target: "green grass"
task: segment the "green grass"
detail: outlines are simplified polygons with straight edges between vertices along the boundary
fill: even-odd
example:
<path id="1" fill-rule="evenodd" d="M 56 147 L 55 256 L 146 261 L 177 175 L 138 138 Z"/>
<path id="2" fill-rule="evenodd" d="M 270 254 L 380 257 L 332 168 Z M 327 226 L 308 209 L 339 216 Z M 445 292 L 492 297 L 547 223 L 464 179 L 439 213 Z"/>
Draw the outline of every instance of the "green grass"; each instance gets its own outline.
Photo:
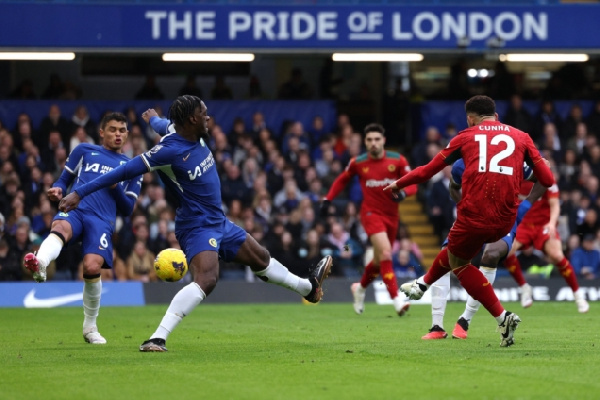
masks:
<path id="1" fill-rule="evenodd" d="M 509 348 L 499 348 L 500 336 L 495 331 L 495 321 L 483 310 L 476 316 L 467 340 L 424 341 L 420 339 L 430 326 L 430 306 L 413 306 L 406 317 L 395 317 L 392 307 L 367 304 L 364 316 L 355 315 L 350 304 L 324 303 L 314 306 L 296 304 L 274 305 L 201 305 L 169 336 L 167 353 L 140 353 L 137 346 L 155 330 L 167 306 L 152 306 L 133 308 L 107 307 L 100 310 L 99 327 L 109 343 L 103 347 L 85 344 L 81 336 L 82 310 L 78 308 L 38 309 L 0 309 L 0 366 L 0 399 L 103 399 L 406 399 L 597 399 L 600 393 L 599 308 L 595 303 L 587 315 L 579 315 L 573 303 L 537 303 L 525 311 L 517 304 L 507 303 L 508 308 L 517 312 L 523 321 L 516 333 L 516 344 Z M 460 303 L 450 303 L 444 324 L 449 332 L 465 306 Z"/>

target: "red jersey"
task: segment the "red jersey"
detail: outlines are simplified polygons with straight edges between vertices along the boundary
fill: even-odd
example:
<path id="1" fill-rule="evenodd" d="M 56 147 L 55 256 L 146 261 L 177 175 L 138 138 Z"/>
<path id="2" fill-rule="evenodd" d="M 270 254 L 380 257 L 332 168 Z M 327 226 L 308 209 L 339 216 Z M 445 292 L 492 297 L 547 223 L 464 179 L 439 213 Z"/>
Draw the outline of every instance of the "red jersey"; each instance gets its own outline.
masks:
<path id="1" fill-rule="evenodd" d="M 518 196 L 523 178 L 523 162 L 527 162 L 533 169 L 539 182 L 549 188 L 554 182 L 554 177 L 538 151 L 529 135 L 515 128 L 496 121 L 483 121 L 481 124 L 465 129 L 452 139 L 447 147 L 438 153 L 431 162 L 424 166 L 417 168 L 398 182 L 398 187 L 426 181 L 439 171 L 459 158 L 463 159 L 465 166 L 462 183 L 462 198 L 457 205 L 457 218 L 462 218 L 472 226 L 492 229 L 496 226 L 505 226 L 508 221 L 515 221 L 519 201 Z"/>
<path id="2" fill-rule="evenodd" d="M 550 208 L 549 199 L 554 198 L 559 198 L 559 191 L 558 186 L 555 184 L 545 191 L 541 198 L 534 202 L 529 210 L 523 218 L 521 224 L 542 226 L 546 224 L 550 221 Z M 521 195 L 526 196 L 530 193 L 533 183 L 531 182 L 524 182 L 521 186 Z"/>
<path id="3" fill-rule="evenodd" d="M 380 159 L 372 159 L 367 152 L 351 159 L 344 172 L 339 175 L 333 183 L 325 198 L 332 201 L 344 188 L 349 183 L 353 176 L 358 175 L 363 195 L 363 201 L 361 207 L 361 215 L 365 216 L 369 213 L 393 217 L 398 219 L 398 205 L 393 199 L 391 194 L 382 190 L 386 186 L 394 182 L 412 170 L 406 158 L 398 153 L 390 151 L 384 151 L 384 157 Z M 415 194 L 417 189 L 415 185 L 405 190 L 407 195 Z"/>

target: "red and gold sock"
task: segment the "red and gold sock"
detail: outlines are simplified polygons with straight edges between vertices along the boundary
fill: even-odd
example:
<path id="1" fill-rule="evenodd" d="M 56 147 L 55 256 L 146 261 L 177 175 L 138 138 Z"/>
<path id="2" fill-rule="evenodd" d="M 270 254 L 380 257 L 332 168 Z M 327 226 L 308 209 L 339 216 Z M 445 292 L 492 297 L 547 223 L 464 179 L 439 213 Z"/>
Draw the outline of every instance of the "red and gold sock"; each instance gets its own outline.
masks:
<path id="1" fill-rule="evenodd" d="M 375 266 L 373 262 L 371 261 L 365 268 L 360 283 L 363 288 L 367 288 L 379 275 L 379 266 Z"/>
<path id="2" fill-rule="evenodd" d="M 383 280 L 389 293 L 391 298 L 393 299 L 397 297 L 398 291 L 398 286 L 396 276 L 393 270 L 392 261 L 390 260 L 384 260 L 380 262 L 380 272 Z"/>
<path id="3" fill-rule="evenodd" d="M 439 252 L 434 261 L 431 267 L 423 277 L 423 281 L 428 285 L 431 285 L 451 270 L 449 261 L 447 248 L 444 248 Z"/>
<path id="4" fill-rule="evenodd" d="M 519 286 L 523 286 L 527 283 L 523 275 L 519 260 L 518 259 L 515 254 L 514 254 L 506 258 L 504 264 L 511 275 Z"/>
<path id="5" fill-rule="evenodd" d="M 504 308 L 495 294 L 493 287 L 481 272 L 481 271 L 471 264 L 466 265 L 452 270 L 459 280 L 461 284 L 472 298 L 479 301 L 495 318 L 501 315 L 504 310 Z"/>
<path id="6" fill-rule="evenodd" d="M 575 272 L 572 266 L 565 256 L 557 265 L 556 265 L 560 273 L 563 277 L 568 285 L 569 285 L 573 292 L 576 292 L 579 288 L 579 287 Z"/>

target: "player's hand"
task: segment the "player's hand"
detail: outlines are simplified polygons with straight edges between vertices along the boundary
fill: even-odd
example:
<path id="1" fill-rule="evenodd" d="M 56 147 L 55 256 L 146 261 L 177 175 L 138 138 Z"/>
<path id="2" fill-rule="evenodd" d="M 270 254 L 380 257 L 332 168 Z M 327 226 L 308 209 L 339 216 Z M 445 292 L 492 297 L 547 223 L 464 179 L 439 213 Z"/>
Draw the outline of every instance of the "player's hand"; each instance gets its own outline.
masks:
<path id="1" fill-rule="evenodd" d="M 151 108 L 142 113 L 142 119 L 148 124 L 152 116 L 158 116 L 158 114 L 155 110 Z"/>
<path id="2" fill-rule="evenodd" d="M 321 217 L 328 217 L 329 215 L 329 208 L 331 204 L 331 201 L 327 199 L 323 199 L 321 203 L 319 213 Z"/>
<path id="3" fill-rule="evenodd" d="M 392 192 L 392 197 L 394 200 L 394 201 L 399 203 L 399 202 L 403 201 L 406 197 L 406 192 L 402 189 L 401 189 L 396 193 Z"/>
<path id="4" fill-rule="evenodd" d="M 49 189 L 48 188 L 47 195 L 50 201 L 59 201 L 63 198 L 62 192 L 62 188 L 58 187 L 53 187 Z"/>
<path id="5" fill-rule="evenodd" d="M 81 200 L 81 198 L 77 192 L 72 192 L 69 194 L 61 200 L 58 207 L 61 212 L 68 212 L 76 208 Z"/>
<path id="6" fill-rule="evenodd" d="M 397 195 L 400 189 L 397 184 L 397 182 L 395 182 L 383 188 L 383 191 L 391 191 L 392 195 L 396 194 Z"/>

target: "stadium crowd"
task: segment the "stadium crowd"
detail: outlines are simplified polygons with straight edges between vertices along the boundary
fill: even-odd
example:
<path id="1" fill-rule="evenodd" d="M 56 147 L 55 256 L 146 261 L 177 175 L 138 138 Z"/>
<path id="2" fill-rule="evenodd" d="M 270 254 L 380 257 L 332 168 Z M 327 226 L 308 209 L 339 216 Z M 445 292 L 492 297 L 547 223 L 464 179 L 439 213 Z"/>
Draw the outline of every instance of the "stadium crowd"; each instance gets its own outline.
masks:
<path id="1" fill-rule="evenodd" d="M 281 128 L 266 126 L 264 116 L 256 111 L 250 126 L 235 116 L 232 132 L 223 132 L 218 121 L 210 120 L 211 146 L 221 175 L 223 207 L 228 217 L 247 231 L 276 258 L 298 275 L 306 276 L 309 267 L 329 253 L 334 257 L 334 276 L 360 277 L 369 243 L 357 212 L 362 196 L 358 180 L 354 180 L 334 202 L 336 213 L 326 218 L 317 216 L 320 200 L 351 158 L 364 152 L 362 126 L 353 126 L 349 115 L 339 114 L 336 128 L 329 132 L 318 115 L 309 127 L 293 121 Z M 0 281 L 31 280 L 31 275 L 22 265 L 23 255 L 34 250 L 48 234 L 58 205 L 47 200 L 46 192 L 62 172 L 70 150 L 82 142 L 98 143 L 97 127 L 84 106 L 78 107 L 72 116 L 63 116 L 58 105 L 51 105 L 47 117 L 36 127 L 26 113 L 19 115 L 15 127 L 0 125 Z M 551 164 L 561 193 L 561 215 L 558 228 L 567 255 L 579 276 L 591 280 L 600 273 L 600 141 L 600 100 L 590 115 L 583 115 L 581 108 L 574 102 L 565 121 L 555 112 L 551 101 L 541 101 L 539 114 L 531 115 L 520 105 L 520 96 L 513 96 L 507 114 L 500 116 L 501 121 L 528 132 Z M 118 218 L 114 241 L 115 255 L 113 272 L 106 270 L 103 279 L 154 281 L 153 259 L 161 249 L 178 246 L 174 233 L 174 210 L 159 179 L 152 173 L 147 173 L 132 217 Z M 454 205 L 446 193 L 449 175 L 443 171 L 431 182 L 421 187 L 418 196 L 423 203 L 437 234 L 443 239 L 454 219 Z M 400 278 L 411 278 L 423 274 L 422 256 L 417 245 L 411 240 L 406 226 L 401 224 L 393 250 L 394 268 Z M 458 132 L 450 125 L 444 133 L 433 127 L 428 128 L 424 140 L 409 149 L 401 149 L 413 167 L 427 163 Z M 161 138 L 130 108 L 126 112 L 130 134 L 124 154 L 133 157 L 150 149 Z M 48 269 L 48 280 L 81 280 L 81 247 L 72 243 Z M 252 279 L 252 274 L 236 265 L 221 263 L 221 279 Z M 541 254 L 525 249 L 520 256 L 523 267 L 548 265 Z"/>

